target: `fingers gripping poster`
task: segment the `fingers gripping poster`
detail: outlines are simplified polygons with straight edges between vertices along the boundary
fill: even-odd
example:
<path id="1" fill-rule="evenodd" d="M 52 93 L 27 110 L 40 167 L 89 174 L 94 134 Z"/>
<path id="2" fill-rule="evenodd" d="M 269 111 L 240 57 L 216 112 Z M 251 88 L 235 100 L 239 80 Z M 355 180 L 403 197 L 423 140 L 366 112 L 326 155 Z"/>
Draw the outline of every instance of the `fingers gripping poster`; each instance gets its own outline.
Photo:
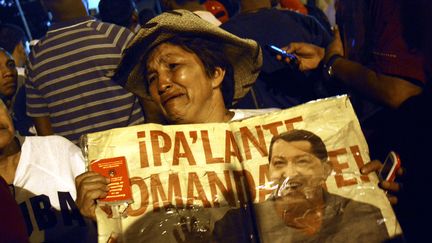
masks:
<path id="1" fill-rule="evenodd" d="M 119 158 L 126 161 L 132 197 L 115 204 L 100 203 L 96 210 L 99 242 L 360 242 L 380 242 L 400 234 L 401 230 L 384 192 L 378 188 L 377 174 L 361 175 L 358 169 L 369 161 L 368 147 L 348 97 L 339 96 L 311 102 L 288 109 L 229 123 L 219 123 L 163 126 L 155 124 L 148 124 L 88 134 L 86 139 L 87 158 L 89 162 L 115 160 Z"/>

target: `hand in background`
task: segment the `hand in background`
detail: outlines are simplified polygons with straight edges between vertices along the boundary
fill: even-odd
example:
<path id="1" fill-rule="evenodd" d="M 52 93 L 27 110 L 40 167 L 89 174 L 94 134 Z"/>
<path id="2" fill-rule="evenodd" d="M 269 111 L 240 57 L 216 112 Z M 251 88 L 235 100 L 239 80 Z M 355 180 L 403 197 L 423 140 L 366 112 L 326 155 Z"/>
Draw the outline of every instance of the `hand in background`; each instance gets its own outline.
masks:
<path id="1" fill-rule="evenodd" d="M 333 33 L 333 39 L 331 43 L 327 46 L 326 51 L 325 49 L 324 63 L 327 63 L 330 58 L 335 55 L 345 56 L 344 55 L 344 50 L 340 34 L 339 29 L 337 26 L 333 26 L 335 27 L 332 27 Z"/>
<path id="2" fill-rule="evenodd" d="M 379 183 L 379 187 L 386 191 L 388 199 L 392 205 L 396 205 L 398 201 L 397 193 L 400 192 L 401 188 L 401 183 L 399 183 L 395 181 L 380 181 Z M 378 173 L 382 167 L 383 165 L 380 161 L 376 160 L 367 163 L 363 166 L 360 169 L 361 174 L 367 175 L 368 174 L 372 172 Z M 403 175 L 403 168 L 399 168 L 399 169 L 396 174 L 398 178 L 399 177 Z"/>
<path id="3" fill-rule="evenodd" d="M 76 203 L 82 215 L 96 221 L 95 208 L 96 210 L 96 199 L 100 199 L 106 197 L 109 190 L 108 185 L 109 179 L 104 177 L 96 172 L 89 171 L 80 175 L 75 178 L 75 183 L 77 192 L 77 196 Z"/>
<path id="4" fill-rule="evenodd" d="M 302 71 L 306 71 L 314 69 L 318 67 L 320 63 L 324 56 L 325 49 L 318 46 L 312 44 L 300 42 L 293 42 L 287 46 L 280 48 L 287 52 L 294 54 L 298 58 L 299 70 Z M 287 57 L 284 61 L 290 64 L 290 61 Z M 283 58 L 279 55 L 277 55 L 277 59 L 280 60 Z"/>

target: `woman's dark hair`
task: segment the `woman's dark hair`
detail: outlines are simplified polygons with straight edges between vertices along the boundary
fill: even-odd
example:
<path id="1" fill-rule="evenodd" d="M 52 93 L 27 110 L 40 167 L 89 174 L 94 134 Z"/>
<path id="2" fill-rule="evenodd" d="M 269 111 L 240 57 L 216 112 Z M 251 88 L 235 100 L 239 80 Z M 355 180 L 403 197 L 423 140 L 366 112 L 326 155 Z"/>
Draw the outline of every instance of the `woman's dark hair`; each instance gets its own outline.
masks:
<path id="1" fill-rule="evenodd" d="M 0 24 L 0 47 L 4 48 L 5 50 L 11 54 L 12 54 L 15 48 L 19 43 L 21 40 L 23 43 L 26 41 L 26 37 L 24 33 L 21 28 L 15 25 L 9 24 Z"/>
<path id="2" fill-rule="evenodd" d="M 212 78 L 214 74 L 217 67 L 219 67 L 225 70 L 225 74 L 224 78 L 222 82 L 221 89 L 224 99 L 225 105 L 229 108 L 232 102 L 234 94 L 234 74 L 232 65 L 225 54 L 223 47 L 220 43 L 202 38 L 181 36 L 177 36 L 164 42 L 165 43 L 169 43 L 180 47 L 187 51 L 195 54 L 200 60 L 203 64 L 207 77 Z M 151 51 L 150 49 L 144 57 L 143 60 L 147 60 L 148 56 Z"/>
<path id="3" fill-rule="evenodd" d="M 136 8 L 134 0 L 101 0 L 98 5 L 100 19 L 105 22 L 111 23 L 128 28 L 131 24 L 131 17 Z"/>
<path id="4" fill-rule="evenodd" d="M 183 5 L 187 3 L 187 2 L 191 0 L 175 0 L 175 2 L 179 5 Z M 200 0 L 198 1 L 200 5 L 201 4 L 202 4 L 206 1 L 204 0 Z"/>

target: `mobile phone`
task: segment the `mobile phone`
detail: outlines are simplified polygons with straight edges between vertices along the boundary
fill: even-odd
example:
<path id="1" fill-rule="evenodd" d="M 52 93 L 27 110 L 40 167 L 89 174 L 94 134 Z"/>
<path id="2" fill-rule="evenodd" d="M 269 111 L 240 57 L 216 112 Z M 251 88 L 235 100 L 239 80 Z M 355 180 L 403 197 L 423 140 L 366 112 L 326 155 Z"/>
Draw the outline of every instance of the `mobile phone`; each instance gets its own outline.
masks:
<path id="1" fill-rule="evenodd" d="M 379 172 L 379 177 L 381 181 L 394 181 L 396 176 L 396 174 L 401 165 L 401 162 L 399 157 L 397 153 L 393 151 L 390 151 L 382 167 Z"/>
<path id="2" fill-rule="evenodd" d="M 283 60 L 287 58 L 290 60 L 290 65 L 296 68 L 298 68 L 299 63 L 298 60 L 297 56 L 296 56 L 293 54 L 287 52 L 274 45 L 270 44 L 268 46 L 267 44 L 267 49 L 271 52 L 276 55 L 281 55 Z"/>

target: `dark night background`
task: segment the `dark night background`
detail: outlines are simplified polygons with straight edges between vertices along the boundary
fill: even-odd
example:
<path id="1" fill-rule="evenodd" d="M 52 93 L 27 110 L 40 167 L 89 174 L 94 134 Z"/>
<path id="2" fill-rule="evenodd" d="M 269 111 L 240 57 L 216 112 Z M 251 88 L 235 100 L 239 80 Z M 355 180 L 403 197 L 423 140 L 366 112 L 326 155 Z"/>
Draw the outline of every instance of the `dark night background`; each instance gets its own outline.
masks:
<path id="1" fill-rule="evenodd" d="M 49 18 L 40 3 L 40 0 L 19 0 L 19 2 L 23 11 L 30 31 L 33 39 L 39 39 L 44 36 L 50 24 Z M 27 32 L 26 31 L 16 3 L 17 0 L 0 0 L 0 23 L 9 23 L 17 25 L 21 27 L 23 31 Z M 135 0 L 138 10 L 145 8 L 153 9 L 157 13 L 156 0 Z M 87 0 L 89 5 L 89 13 L 92 15 L 97 17 L 97 5 L 100 0 Z"/>

